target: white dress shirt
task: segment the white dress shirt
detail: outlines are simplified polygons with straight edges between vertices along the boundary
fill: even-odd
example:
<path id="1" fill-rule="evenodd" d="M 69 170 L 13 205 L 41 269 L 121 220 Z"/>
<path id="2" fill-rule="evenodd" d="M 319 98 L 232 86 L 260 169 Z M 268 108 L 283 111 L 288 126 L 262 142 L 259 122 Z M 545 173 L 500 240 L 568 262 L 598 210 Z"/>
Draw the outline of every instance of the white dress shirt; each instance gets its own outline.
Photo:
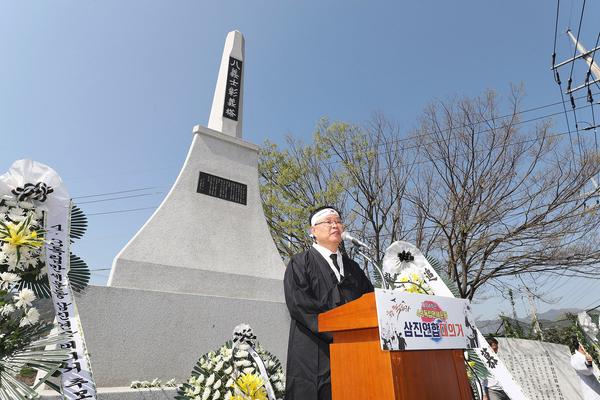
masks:
<path id="1" fill-rule="evenodd" d="M 328 263 L 338 280 L 339 283 L 344 275 L 344 269 L 343 264 L 342 255 L 338 249 L 335 253 L 326 248 L 316 243 L 313 243 L 313 247 L 323 256 Z M 333 261 L 330 256 L 332 254 L 337 254 L 337 262 L 339 266 L 339 272 L 333 263 Z"/>
<path id="2" fill-rule="evenodd" d="M 600 383 L 595 375 L 593 366 L 587 366 L 585 355 L 576 350 L 574 354 L 571 357 L 571 365 L 575 370 L 578 376 L 579 376 L 582 393 L 585 400 L 595 400 L 600 399 Z"/>

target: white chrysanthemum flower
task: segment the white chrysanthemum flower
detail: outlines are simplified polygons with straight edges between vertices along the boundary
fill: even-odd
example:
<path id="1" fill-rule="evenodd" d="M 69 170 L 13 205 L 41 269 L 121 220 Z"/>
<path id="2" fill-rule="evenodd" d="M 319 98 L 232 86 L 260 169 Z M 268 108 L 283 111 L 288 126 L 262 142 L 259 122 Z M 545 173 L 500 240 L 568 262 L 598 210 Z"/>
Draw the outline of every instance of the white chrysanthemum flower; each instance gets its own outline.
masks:
<path id="1" fill-rule="evenodd" d="M 11 245 L 8 243 L 3 243 L 3 244 L 0 248 L 0 253 L 5 257 L 8 255 L 16 255 L 16 247 Z"/>
<path id="2" fill-rule="evenodd" d="M 8 304 L 3 305 L 5 306 L 0 307 L 0 315 L 3 316 L 7 316 L 11 313 L 15 311 L 15 307 L 11 304 L 10 303 Z"/>
<path id="3" fill-rule="evenodd" d="M 253 374 L 255 370 L 254 367 L 248 367 L 243 369 L 244 374 Z"/>
<path id="4" fill-rule="evenodd" d="M 280 382 L 278 380 L 275 384 L 275 386 L 276 390 L 281 391 L 285 390 L 284 389 L 284 385 Z"/>
<path id="5" fill-rule="evenodd" d="M 208 399 L 210 395 L 211 391 L 209 387 L 206 387 L 204 390 L 202 397 L 202 400 L 208 400 Z"/>
<path id="6" fill-rule="evenodd" d="M 16 301 L 15 305 L 17 308 L 21 308 L 26 306 L 30 307 L 32 303 L 36 298 L 36 297 L 33 291 L 27 288 L 24 288 L 19 292 L 17 296 L 14 296 L 14 300 Z"/>
<path id="7" fill-rule="evenodd" d="M 196 379 L 197 383 L 200 384 L 204 381 L 205 377 L 204 375 L 199 375 Z"/>
<path id="8" fill-rule="evenodd" d="M 226 346 L 223 346 L 220 350 L 220 354 L 223 356 L 231 355 L 233 350 L 230 348 Z"/>
<path id="9" fill-rule="evenodd" d="M 248 360 L 239 360 L 234 362 L 237 367 L 247 367 L 251 365 L 251 362 Z"/>
<path id="10" fill-rule="evenodd" d="M 209 376 L 209 377 L 206 381 L 206 386 L 211 386 L 213 383 L 215 379 L 215 375 L 214 373 Z"/>
<path id="11" fill-rule="evenodd" d="M 271 368 L 275 366 L 275 362 L 273 360 L 269 359 L 267 362 L 267 368 Z"/>
<path id="12" fill-rule="evenodd" d="M 220 361 L 215 365 L 214 370 L 214 371 L 219 372 L 222 368 L 224 363 L 222 362 L 224 361 Z"/>
<path id="13" fill-rule="evenodd" d="M 32 325 L 36 324 L 39 320 L 40 315 L 36 308 L 30 308 L 25 315 L 21 320 L 19 326 L 22 327 L 28 325 Z"/>
<path id="14" fill-rule="evenodd" d="M 222 383 L 223 382 L 219 379 L 214 383 L 213 388 L 213 389 L 217 389 L 221 387 Z"/>
<path id="15" fill-rule="evenodd" d="M 233 378 L 229 378 L 225 385 L 226 388 L 230 388 L 233 387 L 235 382 L 234 382 Z"/>
<path id="16" fill-rule="evenodd" d="M 217 391 L 215 391 L 212 397 L 213 400 L 215 400 L 219 399 L 220 395 L 220 393 L 217 389 Z"/>
<path id="17" fill-rule="evenodd" d="M 225 368 L 223 372 L 227 375 L 231 374 L 233 370 L 233 366 L 229 365 L 226 369 Z"/>
<path id="18" fill-rule="evenodd" d="M 5 273 L 0 273 L 0 289 L 4 290 L 8 290 L 11 286 L 17 283 L 17 282 L 22 279 L 16 274 L 8 272 L 3 272 Z"/>

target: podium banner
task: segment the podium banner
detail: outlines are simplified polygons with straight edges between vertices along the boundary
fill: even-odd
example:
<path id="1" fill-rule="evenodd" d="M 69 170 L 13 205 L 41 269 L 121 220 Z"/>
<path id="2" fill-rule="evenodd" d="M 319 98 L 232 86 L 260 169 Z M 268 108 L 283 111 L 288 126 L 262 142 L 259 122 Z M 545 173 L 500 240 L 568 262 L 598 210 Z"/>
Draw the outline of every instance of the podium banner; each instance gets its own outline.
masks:
<path id="1" fill-rule="evenodd" d="M 410 293 L 392 290 L 375 289 L 375 295 L 379 325 L 380 341 L 382 350 L 426 350 L 449 349 L 464 349 L 477 347 L 476 333 L 475 329 L 469 322 L 470 312 L 469 301 L 464 299 Z"/>

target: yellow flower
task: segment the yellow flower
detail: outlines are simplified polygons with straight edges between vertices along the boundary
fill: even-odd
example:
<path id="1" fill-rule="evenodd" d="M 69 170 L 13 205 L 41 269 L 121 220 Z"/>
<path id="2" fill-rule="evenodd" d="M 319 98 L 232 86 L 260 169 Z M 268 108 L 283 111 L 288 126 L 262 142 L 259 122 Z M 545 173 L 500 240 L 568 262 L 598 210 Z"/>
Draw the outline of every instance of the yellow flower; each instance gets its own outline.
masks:
<path id="1" fill-rule="evenodd" d="M 29 226 L 30 218 L 29 218 L 16 225 L 9 223 L 5 225 L 5 229 L 3 233 L 3 237 L 0 237 L 0 240 L 5 242 L 12 246 L 17 247 L 21 246 L 40 247 L 44 244 L 43 239 L 38 238 L 38 233 L 34 230 L 30 230 Z"/>
<path id="2" fill-rule="evenodd" d="M 248 397 L 248 400 L 267 400 L 266 391 L 264 387 L 264 383 L 262 378 L 256 374 L 245 374 L 236 380 L 236 383 L 241 392 Z"/>
<path id="3" fill-rule="evenodd" d="M 473 361 L 469 361 L 466 363 L 472 368 L 467 368 L 467 375 L 469 379 L 472 379 L 472 371 L 475 367 L 476 363 Z"/>
<path id="4" fill-rule="evenodd" d="M 419 276 L 419 275 L 415 273 L 411 273 L 401 277 L 396 282 L 400 284 L 399 287 L 405 290 L 405 292 L 412 293 L 423 294 L 427 294 L 429 287 L 425 283 L 424 279 Z"/>

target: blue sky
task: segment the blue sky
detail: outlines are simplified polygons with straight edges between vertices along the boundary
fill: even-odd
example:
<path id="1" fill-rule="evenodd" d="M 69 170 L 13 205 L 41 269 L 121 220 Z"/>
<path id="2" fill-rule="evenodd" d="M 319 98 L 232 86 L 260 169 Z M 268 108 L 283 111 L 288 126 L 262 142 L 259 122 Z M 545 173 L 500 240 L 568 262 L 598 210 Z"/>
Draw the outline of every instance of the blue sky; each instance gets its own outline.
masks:
<path id="1" fill-rule="evenodd" d="M 110 268 L 112 259 L 157 207 L 178 173 L 192 139 L 192 126 L 207 123 L 225 35 L 238 28 L 246 37 L 244 139 L 261 145 L 266 139 L 282 144 L 287 133 L 309 141 L 316 123 L 322 117 L 360 123 L 379 110 L 407 131 L 414 127 L 419 113 L 429 101 L 463 95 L 476 95 L 490 88 L 506 94 L 511 83 L 525 84 L 525 109 L 558 102 L 561 96 L 549 70 L 554 37 L 556 3 L 543 1 L 460 1 L 456 2 L 340 1 L 202 1 L 198 0 L 72 1 L 57 0 L 41 2 L 0 0 L 0 135 L 2 139 L 0 171 L 5 171 L 16 158 L 31 158 L 55 167 L 89 218 L 89 233 L 72 248 L 94 269 Z M 564 297 L 558 305 L 537 304 L 541 312 L 550 307 L 586 306 L 599 303 L 595 281 L 563 281 L 555 289 Z M 567 59 L 573 51 L 563 31 L 578 26 L 582 2 L 562 2 L 557 59 Z M 600 4 L 587 4 L 580 40 L 592 49 L 599 29 Z M 488 301 L 478 309 L 489 315 L 509 310 L 507 302 Z M 559 112 L 562 108 L 548 106 L 529 117 Z M 103 284 L 109 271 L 95 271 L 94 282 Z M 110 196 L 83 197 L 143 188 L 149 189 Z M 564 131 L 564 117 L 555 119 L 555 130 Z M 571 292 L 583 287 L 586 295 L 566 296 Z M 107 214 L 103 213 L 140 208 L 144 210 Z M 130 195 L 143 196 L 106 200 Z"/>

